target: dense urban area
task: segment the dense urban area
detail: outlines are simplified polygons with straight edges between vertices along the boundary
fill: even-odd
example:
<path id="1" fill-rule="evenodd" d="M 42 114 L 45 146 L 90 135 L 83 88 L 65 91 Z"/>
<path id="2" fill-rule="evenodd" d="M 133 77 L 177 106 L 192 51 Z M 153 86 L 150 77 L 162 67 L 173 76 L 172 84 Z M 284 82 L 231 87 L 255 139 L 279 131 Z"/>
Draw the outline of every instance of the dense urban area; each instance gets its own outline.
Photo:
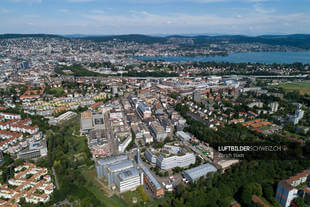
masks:
<path id="1" fill-rule="evenodd" d="M 284 51 L 305 51 L 309 45 L 298 42 L 286 44 L 281 38 L 271 44 L 269 38 L 221 37 L 152 37 L 135 35 L 107 37 L 71 38 L 52 35 L 1 35 L 0 41 L 0 206 L 42 206 L 123 207 L 130 206 L 173 207 L 256 206 L 269 207 L 310 206 L 310 65 L 301 63 L 279 64 L 213 62 L 169 62 L 162 60 L 144 60 L 140 57 L 181 56 L 201 56 L 224 55 L 237 52 Z M 255 147 L 261 151 L 242 150 Z"/>

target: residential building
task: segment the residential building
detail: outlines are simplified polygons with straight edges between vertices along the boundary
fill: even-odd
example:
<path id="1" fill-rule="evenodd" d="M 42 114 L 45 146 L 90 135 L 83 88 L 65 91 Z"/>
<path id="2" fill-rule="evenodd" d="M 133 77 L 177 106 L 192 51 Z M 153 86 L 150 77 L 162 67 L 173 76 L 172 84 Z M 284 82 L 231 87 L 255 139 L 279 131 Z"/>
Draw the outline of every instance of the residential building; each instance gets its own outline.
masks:
<path id="1" fill-rule="evenodd" d="M 19 166 L 14 169 L 15 173 L 14 178 L 8 179 L 8 184 L 14 187 L 10 187 L 6 184 L 0 186 L 0 206 L 17 206 L 17 204 L 21 198 L 25 198 L 26 203 L 30 203 L 37 204 L 41 202 L 44 203 L 48 202 L 54 190 L 54 186 L 50 175 L 48 175 L 48 171 L 46 168 L 42 168 L 38 167 L 31 163 L 26 163 L 20 166 Z"/>
<path id="2" fill-rule="evenodd" d="M 282 207 L 288 207 L 290 206 L 292 201 L 298 196 L 298 190 L 292 186 L 290 185 L 285 181 L 281 181 L 278 185 L 277 187 L 276 198 L 278 202 L 279 202 Z"/>
<path id="3" fill-rule="evenodd" d="M 46 141 L 44 140 L 40 141 L 37 141 L 29 144 L 29 147 L 26 149 L 21 151 L 17 154 L 17 158 L 28 159 L 33 159 L 35 158 L 47 156 L 47 148 Z"/>
<path id="4" fill-rule="evenodd" d="M 56 125 L 62 123 L 64 121 L 70 120 L 71 119 L 76 116 L 77 116 L 77 113 L 71 111 L 67 111 L 69 112 L 66 112 L 55 118 L 50 119 L 49 122 L 50 125 Z"/>
<path id="5" fill-rule="evenodd" d="M 278 102 L 273 102 L 269 104 L 269 106 L 271 110 L 272 114 L 274 112 L 276 112 L 278 111 L 279 103 Z"/>
<path id="6" fill-rule="evenodd" d="M 299 196 L 300 191 L 302 195 L 303 194 L 302 189 L 298 189 L 299 185 L 306 182 L 310 180 L 310 169 L 307 169 L 285 180 L 280 181 L 277 187 L 276 198 L 282 207 L 287 207 L 291 206 L 293 200 Z"/>

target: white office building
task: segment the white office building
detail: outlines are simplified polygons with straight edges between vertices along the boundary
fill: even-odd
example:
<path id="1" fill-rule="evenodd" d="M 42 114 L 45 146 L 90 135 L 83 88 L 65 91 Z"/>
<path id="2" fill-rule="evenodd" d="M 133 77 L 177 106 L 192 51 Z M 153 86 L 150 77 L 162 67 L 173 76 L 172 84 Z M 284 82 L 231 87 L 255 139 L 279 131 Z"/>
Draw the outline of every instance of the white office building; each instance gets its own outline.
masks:
<path id="1" fill-rule="evenodd" d="M 195 155 L 192 153 L 187 153 L 185 154 L 180 156 L 176 155 L 175 156 L 165 157 L 161 155 L 158 158 L 156 164 L 159 167 L 163 170 L 167 170 L 172 169 L 176 167 L 180 167 L 183 168 L 195 163 L 196 159 Z"/>
<path id="2" fill-rule="evenodd" d="M 139 171 L 135 168 L 130 168 L 128 169 L 115 174 L 114 177 L 115 184 L 118 188 L 121 194 L 122 193 L 131 190 L 135 190 L 138 186 L 143 185 L 143 173 L 139 173 Z"/>
<path id="3" fill-rule="evenodd" d="M 153 164 L 155 164 L 163 170 L 168 170 L 176 167 L 180 167 L 183 168 L 195 163 L 196 159 L 194 153 L 189 152 L 184 148 L 177 146 L 172 145 L 168 145 L 166 144 L 163 148 L 159 150 L 152 149 L 147 149 L 144 154 L 145 158 L 150 162 Z"/>
<path id="4" fill-rule="evenodd" d="M 125 150 L 132 140 L 132 137 L 130 136 L 127 137 L 129 138 L 126 138 L 123 142 L 119 144 L 118 149 L 120 153 L 121 151 L 121 153 L 125 151 Z"/>

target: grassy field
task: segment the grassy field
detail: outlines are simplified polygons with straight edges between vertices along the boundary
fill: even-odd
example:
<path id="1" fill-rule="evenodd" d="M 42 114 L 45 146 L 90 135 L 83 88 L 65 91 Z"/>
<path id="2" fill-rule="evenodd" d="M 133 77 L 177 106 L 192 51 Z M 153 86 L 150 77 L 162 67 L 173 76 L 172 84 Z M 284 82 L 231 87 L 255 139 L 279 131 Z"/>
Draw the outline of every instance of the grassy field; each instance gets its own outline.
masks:
<path id="1" fill-rule="evenodd" d="M 137 200 L 137 202 L 141 202 L 142 201 L 142 197 L 140 193 L 140 191 L 139 193 L 136 189 L 136 191 L 130 191 L 123 193 L 122 192 L 121 198 L 129 205 L 127 206 L 132 206 L 134 205 L 133 200 L 133 198 L 136 198 Z"/>
<path id="2" fill-rule="evenodd" d="M 135 198 L 137 202 L 135 203 L 141 203 L 146 204 L 150 201 L 150 197 L 146 194 L 143 187 L 141 186 L 140 186 L 134 191 L 129 191 L 121 194 L 121 198 L 129 205 L 127 206 L 134 206 L 133 199 Z"/>
<path id="3" fill-rule="evenodd" d="M 303 139 L 306 137 L 304 136 L 296 133 L 292 133 L 288 131 L 283 131 L 283 134 L 293 137 L 300 138 L 298 139 Z"/>
<path id="4" fill-rule="evenodd" d="M 85 168 L 82 171 L 82 173 L 86 179 L 87 180 L 87 184 L 85 187 L 95 195 L 97 199 L 104 203 L 106 207 L 127 207 L 126 203 L 118 197 L 116 196 L 109 197 L 105 195 L 105 191 L 102 187 L 96 180 L 95 178 L 96 174 L 94 168 L 89 169 Z"/>
<path id="5" fill-rule="evenodd" d="M 302 95 L 306 94 L 310 95 L 310 81 L 306 81 L 302 82 L 298 82 L 290 83 L 281 84 L 277 87 L 280 87 L 284 89 L 285 91 L 289 92 L 296 91 L 300 91 L 298 92 Z"/>

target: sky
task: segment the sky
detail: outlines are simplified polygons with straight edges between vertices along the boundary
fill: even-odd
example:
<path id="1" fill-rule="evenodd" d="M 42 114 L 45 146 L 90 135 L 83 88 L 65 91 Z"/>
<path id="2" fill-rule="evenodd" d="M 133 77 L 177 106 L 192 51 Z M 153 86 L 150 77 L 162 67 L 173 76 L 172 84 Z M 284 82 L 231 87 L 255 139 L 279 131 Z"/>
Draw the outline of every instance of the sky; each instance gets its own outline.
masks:
<path id="1" fill-rule="evenodd" d="M 246 35 L 310 33 L 310 0 L 0 0 L 0 33 L 32 33 L 65 34 L 107 35 L 118 34 L 150 34 L 148 35 L 167 34 L 239 34 Z"/>

